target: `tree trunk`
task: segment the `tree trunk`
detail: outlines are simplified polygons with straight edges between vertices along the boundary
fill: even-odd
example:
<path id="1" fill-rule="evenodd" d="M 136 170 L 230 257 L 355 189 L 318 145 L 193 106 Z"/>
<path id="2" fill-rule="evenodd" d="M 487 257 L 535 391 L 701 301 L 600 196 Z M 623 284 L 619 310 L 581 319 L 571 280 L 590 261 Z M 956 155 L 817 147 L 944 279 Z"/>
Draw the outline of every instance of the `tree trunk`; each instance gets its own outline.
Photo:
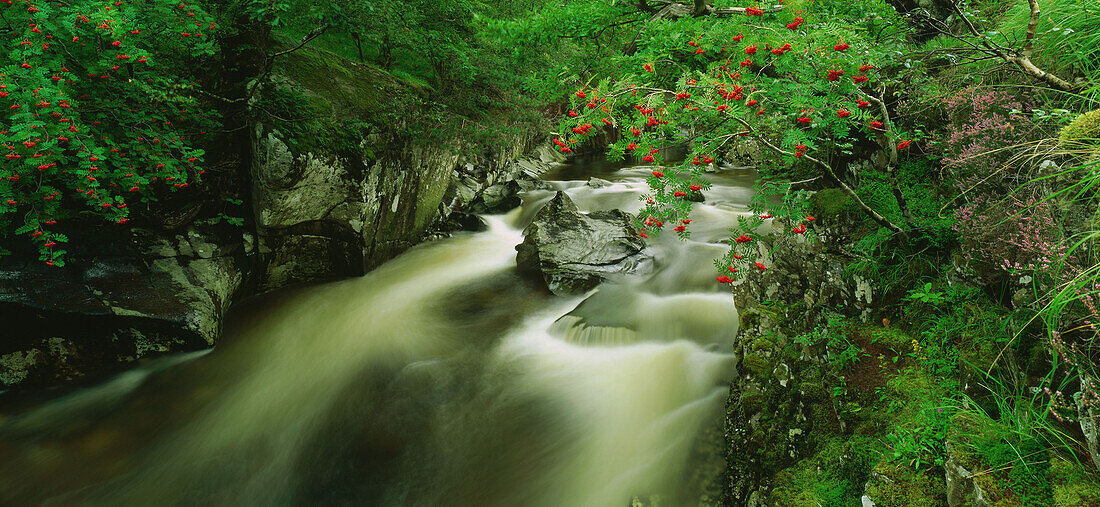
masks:
<path id="1" fill-rule="evenodd" d="M 352 37 L 354 40 L 358 53 L 359 63 L 365 63 L 364 55 L 363 52 L 361 39 L 358 33 L 353 32 Z"/>
<path id="2" fill-rule="evenodd" d="M 393 61 L 391 49 L 391 38 L 389 33 L 384 33 L 380 47 L 379 58 L 379 62 L 385 70 L 389 71 L 391 69 Z"/>

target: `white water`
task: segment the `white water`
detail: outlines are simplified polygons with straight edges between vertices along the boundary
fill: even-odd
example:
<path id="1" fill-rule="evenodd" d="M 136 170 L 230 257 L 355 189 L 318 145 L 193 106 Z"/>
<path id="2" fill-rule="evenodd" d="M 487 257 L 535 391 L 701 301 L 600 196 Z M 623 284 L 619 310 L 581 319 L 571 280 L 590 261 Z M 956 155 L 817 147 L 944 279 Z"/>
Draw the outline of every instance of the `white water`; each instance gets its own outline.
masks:
<path id="1" fill-rule="evenodd" d="M 0 504 L 283 505 L 287 504 L 626 506 L 634 496 L 658 495 L 678 506 L 698 494 L 699 435 L 718 425 L 735 362 L 730 352 L 738 318 L 730 296 L 714 282 L 711 260 L 725 249 L 718 242 L 747 199 L 747 177 L 723 179 L 699 213 L 709 221 L 689 243 L 665 235 L 653 244 L 656 270 L 618 285 L 605 284 L 585 298 L 553 298 L 515 272 L 515 245 L 523 240 L 519 229 L 552 192 L 532 191 L 523 210 L 488 219 L 490 230 L 421 245 L 362 278 L 304 288 L 251 305 L 216 351 L 164 359 L 107 382 L 0 419 Z M 645 169 L 628 168 L 607 176 L 617 184 L 597 190 L 575 182 L 555 183 L 573 197 L 583 211 L 614 208 L 637 209 Z"/>

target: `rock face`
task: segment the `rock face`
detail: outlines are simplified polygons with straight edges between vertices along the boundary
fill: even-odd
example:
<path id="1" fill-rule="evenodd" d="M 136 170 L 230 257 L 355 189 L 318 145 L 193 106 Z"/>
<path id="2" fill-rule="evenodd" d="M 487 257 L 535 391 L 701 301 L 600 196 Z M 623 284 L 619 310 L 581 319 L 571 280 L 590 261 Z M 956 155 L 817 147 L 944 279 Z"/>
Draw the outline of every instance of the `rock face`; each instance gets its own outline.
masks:
<path id="1" fill-rule="evenodd" d="M 23 385 L 45 385 L 76 378 L 89 373 L 107 372 L 136 359 L 165 352 L 195 350 L 213 345 L 219 333 L 223 313 L 244 282 L 250 237 L 238 235 L 234 238 L 191 227 L 179 234 L 158 236 L 141 229 L 132 229 L 129 235 L 105 241 L 72 241 L 66 269 L 52 269 L 35 262 L 14 262 L 0 267 L 0 319 L 7 324 L 0 336 L 0 389 Z"/>
<path id="2" fill-rule="evenodd" d="M 442 149 L 412 148 L 370 162 L 364 158 L 351 159 L 332 153 L 294 153 L 275 134 L 262 132 L 262 126 L 258 134 L 253 185 L 254 206 L 262 270 L 260 292 L 270 291 L 293 283 L 362 274 L 417 243 L 438 216 L 438 211 L 459 156 Z"/>
<path id="3" fill-rule="evenodd" d="M 632 271 L 646 260 L 642 252 L 645 246 L 632 224 L 631 216 L 620 210 L 603 211 L 582 214 L 564 192 L 559 192 L 538 214 L 533 223 L 526 228 L 524 242 L 517 246 L 517 265 L 522 272 L 532 273 L 542 278 L 553 293 L 561 295 L 575 294 L 589 290 L 604 280 Z"/>
<path id="4" fill-rule="evenodd" d="M 825 243 L 820 242 L 811 242 L 800 236 L 793 238 L 762 238 L 771 244 L 770 250 L 777 255 L 765 256 L 769 249 L 758 244 L 762 262 L 769 269 L 754 276 L 742 278 L 732 286 L 738 308 L 752 308 L 767 300 L 777 300 L 789 303 L 804 302 L 809 308 L 843 308 L 857 312 L 854 316 L 866 316 L 873 301 L 873 291 L 869 282 L 857 276 L 848 281 L 844 275 L 844 268 L 850 259 L 827 252 Z"/>
<path id="5" fill-rule="evenodd" d="M 758 260 L 768 269 L 740 279 L 731 286 L 740 315 L 740 328 L 734 348 L 740 359 L 737 378 L 732 382 L 726 417 L 727 443 L 727 500 L 735 505 L 752 504 L 754 499 L 768 505 L 789 505 L 791 491 L 776 490 L 775 475 L 817 455 L 822 434 L 844 434 L 848 429 L 844 420 L 836 418 L 829 374 L 823 367 L 829 354 L 824 343 L 803 343 L 794 338 L 824 323 L 824 309 L 845 308 L 853 318 L 866 313 L 873 297 L 871 284 L 845 277 L 842 272 L 849 259 L 831 252 L 822 242 L 809 242 L 799 235 L 793 238 L 764 236 L 758 238 Z"/>

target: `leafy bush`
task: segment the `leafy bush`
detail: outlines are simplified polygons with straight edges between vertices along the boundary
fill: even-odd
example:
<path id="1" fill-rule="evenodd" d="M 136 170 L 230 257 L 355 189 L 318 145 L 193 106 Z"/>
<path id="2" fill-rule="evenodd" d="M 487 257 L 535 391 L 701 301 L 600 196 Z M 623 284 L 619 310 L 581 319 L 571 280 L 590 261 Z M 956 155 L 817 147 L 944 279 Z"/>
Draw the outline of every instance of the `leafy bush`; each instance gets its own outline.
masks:
<path id="1" fill-rule="evenodd" d="M 58 246 L 68 239 L 52 226 L 81 214 L 119 223 L 127 222 L 130 203 L 155 199 L 153 185 L 175 190 L 193 184 L 201 173 L 202 152 L 194 143 L 213 123 L 212 113 L 193 97 L 195 82 L 189 73 L 197 60 L 214 53 L 216 25 L 200 6 L 153 1 L 115 2 L 81 0 L 70 4 L 5 2 L 3 15 L 16 26 L 2 35 L 9 50 L 9 63 L 0 68 L 0 100 L 8 113 L 0 119 L 0 143 L 8 149 L 0 163 L 0 231 L 26 236 L 38 245 L 40 259 L 51 265 L 62 265 L 65 251 Z"/>

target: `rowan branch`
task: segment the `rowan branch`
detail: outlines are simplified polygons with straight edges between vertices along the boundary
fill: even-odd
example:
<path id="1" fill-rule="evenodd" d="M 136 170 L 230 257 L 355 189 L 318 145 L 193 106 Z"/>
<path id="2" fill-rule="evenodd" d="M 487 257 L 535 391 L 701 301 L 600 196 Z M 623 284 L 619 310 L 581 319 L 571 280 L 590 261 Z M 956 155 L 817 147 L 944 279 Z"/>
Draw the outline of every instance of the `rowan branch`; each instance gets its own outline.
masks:
<path id="1" fill-rule="evenodd" d="M 904 230 L 894 224 L 890 220 L 873 209 L 862 200 L 851 187 L 838 177 L 831 165 L 812 156 L 803 154 L 803 158 L 824 169 L 828 175 L 839 184 L 841 190 L 853 200 L 858 208 L 874 221 L 887 229 L 900 234 L 907 239 L 908 235 Z M 783 155 L 793 155 L 793 152 L 785 150 L 771 143 L 745 120 L 740 118 L 735 118 L 752 136 L 774 152 Z"/>

